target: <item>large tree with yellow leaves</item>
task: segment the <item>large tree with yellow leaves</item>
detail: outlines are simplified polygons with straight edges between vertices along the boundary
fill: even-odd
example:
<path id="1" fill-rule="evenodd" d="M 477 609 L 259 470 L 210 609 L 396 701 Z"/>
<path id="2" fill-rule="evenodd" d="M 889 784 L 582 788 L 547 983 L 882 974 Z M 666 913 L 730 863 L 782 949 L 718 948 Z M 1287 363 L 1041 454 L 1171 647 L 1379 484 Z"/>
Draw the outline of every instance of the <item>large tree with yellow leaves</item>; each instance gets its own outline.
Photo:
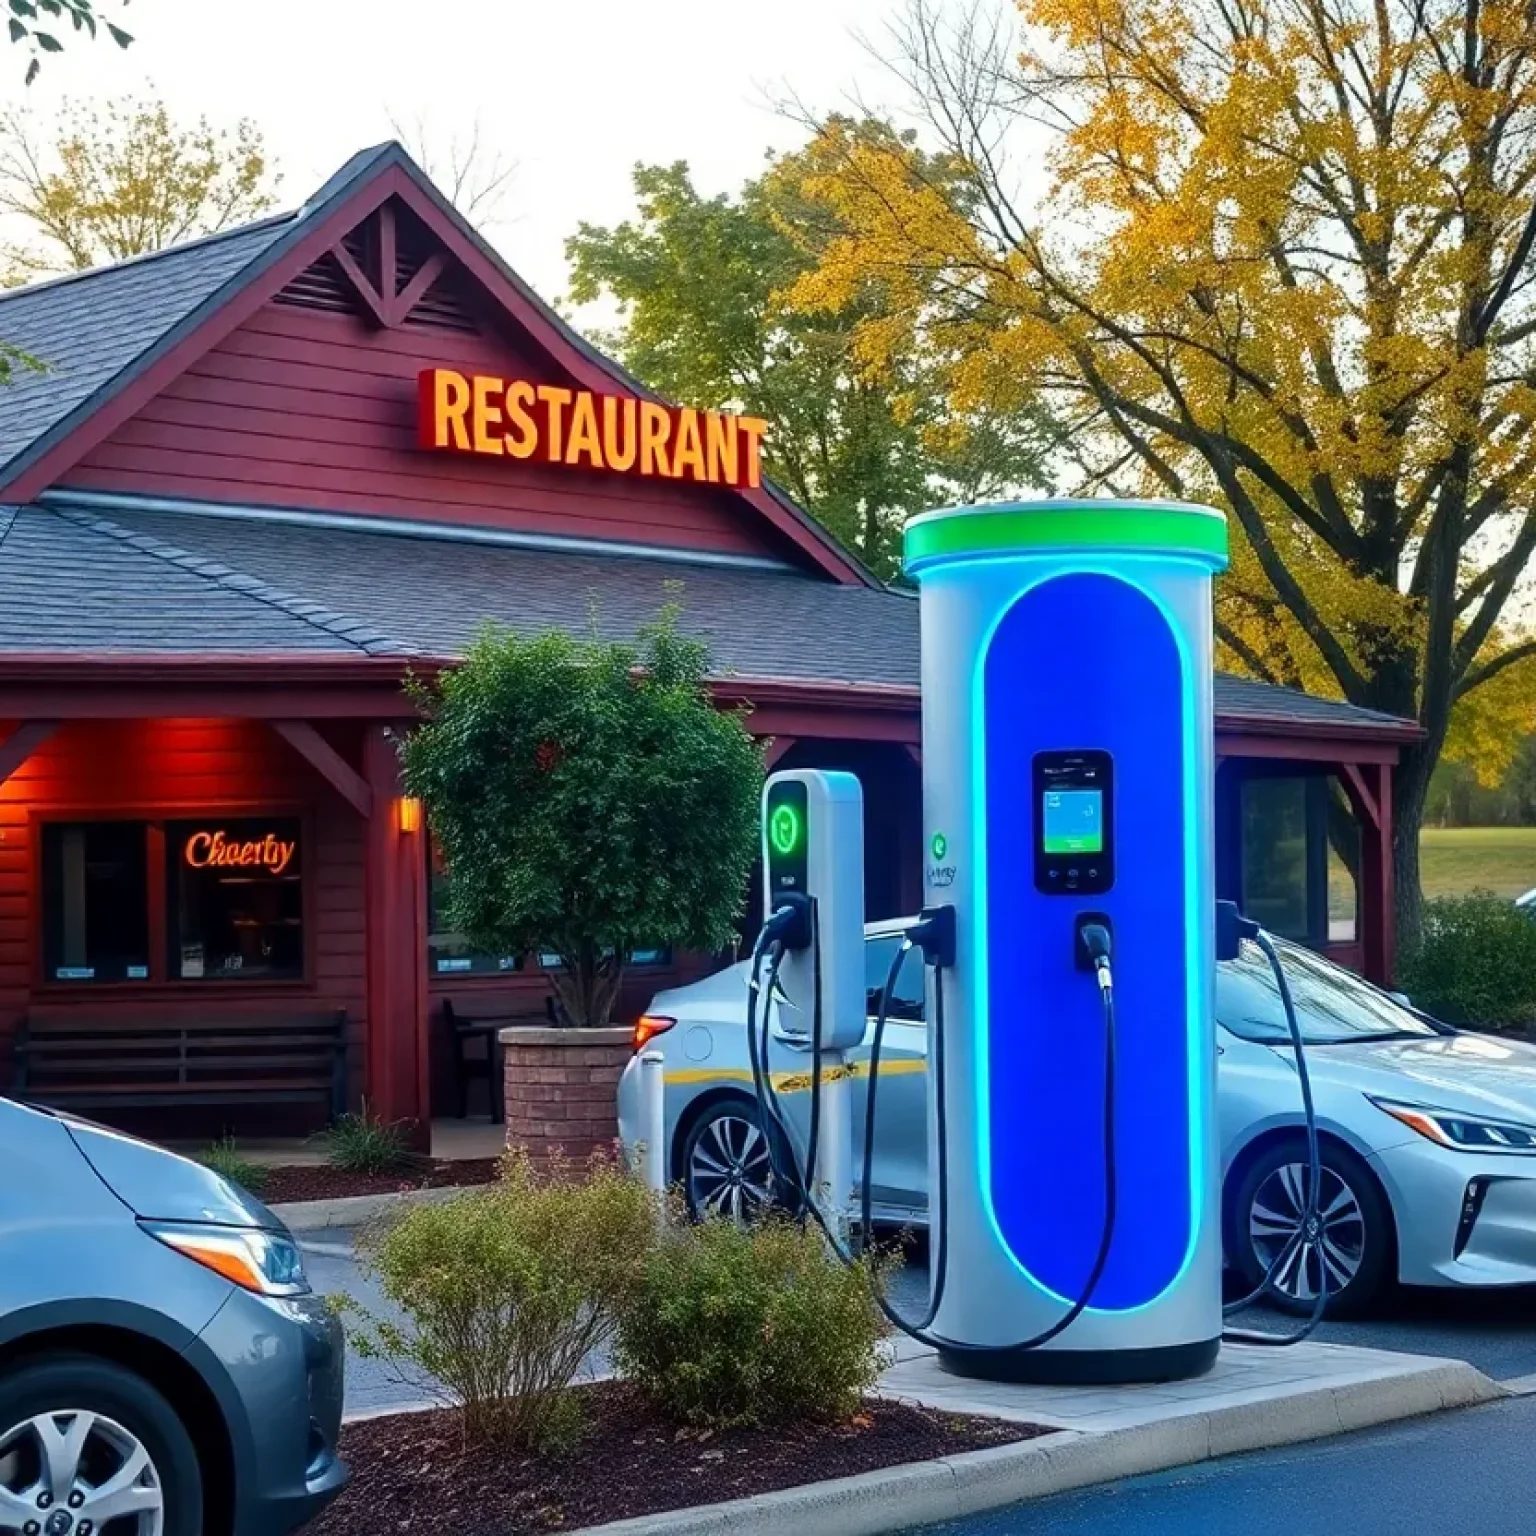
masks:
<path id="1" fill-rule="evenodd" d="M 883 283 L 891 300 L 861 339 L 868 368 L 916 346 L 954 356 L 947 385 L 960 401 L 1050 408 L 1072 421 L 1081 473 L 1072 487 L 1214 499 L 1232 514 L 1239 547 L 1219 595 L 1219 634 L 1228 660 L 1263 678 L 1311 687 L 1421 722 L 1425 740 L 1406 753 L 1395 780 L 1399 920 L 1411 935 L 1419 919 L 1418 832 L 1430 772 L 1456 727 L 1496 754 L 1530 688 L 1535 645 L 1514 624 L 1520 581 L 1536 541 L 1536 4 L 1531 0 L 1019 0 L 1019 12 L 948 24 L 927 0 L 913 0 L 896 59 L 938 143 L 968 174 L 937 181 L 899 143 L 857 141 L 831 119 L 813 146 L 821 172 L 809 185 L 845 229 L 794 294 L 802 306 L 840 305 L 860 285 Z"/>

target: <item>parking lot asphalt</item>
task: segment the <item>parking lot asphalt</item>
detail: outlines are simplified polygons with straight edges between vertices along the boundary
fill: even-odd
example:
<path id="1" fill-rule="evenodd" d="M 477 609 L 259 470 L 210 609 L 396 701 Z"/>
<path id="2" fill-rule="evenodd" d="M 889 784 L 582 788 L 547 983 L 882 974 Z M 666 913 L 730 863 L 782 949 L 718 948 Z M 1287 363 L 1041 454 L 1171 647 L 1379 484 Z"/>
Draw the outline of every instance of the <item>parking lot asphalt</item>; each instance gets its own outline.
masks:
<path id="1" fill-rule="evenodd" d="M 1345 1536 L 1404 1536 L 1425 1531 L 1441 1536 L 1528 1536 L 1532 1529 L 1530 1447 L 1536 1429 L 1536 1397 L 1524 1397 L 1453 1413 L 1436 1415 L 1333 1439 L 1223 1459 L 1087 1488 L 929 1529 L 923 1536 Z"/>

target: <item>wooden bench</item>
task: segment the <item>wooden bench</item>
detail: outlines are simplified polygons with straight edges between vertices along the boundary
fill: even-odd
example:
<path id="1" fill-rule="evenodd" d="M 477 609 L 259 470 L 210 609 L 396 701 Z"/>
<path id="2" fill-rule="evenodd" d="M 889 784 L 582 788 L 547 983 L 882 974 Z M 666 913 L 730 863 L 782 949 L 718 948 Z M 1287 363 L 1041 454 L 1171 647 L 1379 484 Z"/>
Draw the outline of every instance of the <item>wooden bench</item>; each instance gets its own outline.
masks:
<path id="1" fill-rule="evenodd" d="M 321 1102 L 333 1119 L 345 1112 L 347 1104 L 346 1010 L 341 1009 L 305 1014 L 212 1014 L 92 1017 L 76 1013 L 29 1016 L 23 1020 L 14 1041 L 12 1095 L 18 1099 L 69 1109 L 306 1103 Z"/>
<path id="2" fill-rule="evenodd" d="M 530 1023 L 528 1006 L 500 1001 L 455 1005 L 451 998 L 443 1001 L 443 1014 L 453 1039 L 455 1081 L 458 1119 L 468 1119 L 468 1092 L 471 1081 L 486 1080 L 491 1123 L 503 1123 L 505 1116 L 504 1071 L 504 1053 L 499 1040 L 500 1031 L 510 1026 Z"/>

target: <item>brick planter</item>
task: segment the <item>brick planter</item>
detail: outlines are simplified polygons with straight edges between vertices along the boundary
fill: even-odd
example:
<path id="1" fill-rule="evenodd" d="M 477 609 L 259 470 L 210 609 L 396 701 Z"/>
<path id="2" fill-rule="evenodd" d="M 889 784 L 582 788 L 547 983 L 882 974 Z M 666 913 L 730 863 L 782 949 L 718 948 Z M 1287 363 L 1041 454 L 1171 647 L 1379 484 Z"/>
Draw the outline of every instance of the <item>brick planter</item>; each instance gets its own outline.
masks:
<path id="1" fill-rule="evenodd" d="M 632 1031 L 627 1027 L 584 1029 L 537 1027 L 510 1027 L 498 1036 L 504 1049 L 506 1128 L 507 1145 L 525 1147 L 535 1160 L 544 1160 L 559 1148 L 571 1163 L 583 1162 L 595 1148 L 609 1149 L 617 1135 L 616 1090 L 620 1076 L 631 1055 Z"/>

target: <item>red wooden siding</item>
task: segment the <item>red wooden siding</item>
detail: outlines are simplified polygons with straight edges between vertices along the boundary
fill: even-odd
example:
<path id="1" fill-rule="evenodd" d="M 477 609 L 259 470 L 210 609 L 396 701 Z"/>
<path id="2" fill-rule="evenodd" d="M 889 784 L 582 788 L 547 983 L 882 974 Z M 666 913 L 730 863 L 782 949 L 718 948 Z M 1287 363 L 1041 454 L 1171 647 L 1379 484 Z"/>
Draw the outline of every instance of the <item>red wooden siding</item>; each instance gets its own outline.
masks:
<path id="1" fill-rule="evenodd" d="M 415 322 L 382 331 L 354 314 L 297 303 L 292 292 L 266 305 L 84 458 L 65 479 L 66 486 L 204 500 L 392 516 L 548 534 L 785 557 L 790 547 L 741 499 L 719 489 L 475 456 L 424 452 L 415 446 L 416 379 L 420 370 L 433 365 L 560 383 L 545 359 L 508 338 Z"/>
<path id="2" fill-rule="evenodd" d="M 347 1009 L 351 1028 L 354 1093 L 360 1089 L 366 1004 L 363 908 L 364 830 L 361 818 L 270 729 L 256 722 L 232 720 L 128 720 L 67 723 L 0 788 L 0 1071 L 8 1082 L 7 1044 L 23 1013 L 73 1007 L 95 1016 L 119 1008 L 125 1014 L 219 1005 Z M 305 911 L 310 972 L 304 983 L 131 983 L 102 987 L 44 984 L 40 978 L 35 851 L 31 842 L 34 813 L 59 812 L 90 816 L 196 814 L 197 808 L 260 807 L 291 804 L 307 817 Z M 339 733 L 332 742 L 351 759 L 357 746 Z"/>

